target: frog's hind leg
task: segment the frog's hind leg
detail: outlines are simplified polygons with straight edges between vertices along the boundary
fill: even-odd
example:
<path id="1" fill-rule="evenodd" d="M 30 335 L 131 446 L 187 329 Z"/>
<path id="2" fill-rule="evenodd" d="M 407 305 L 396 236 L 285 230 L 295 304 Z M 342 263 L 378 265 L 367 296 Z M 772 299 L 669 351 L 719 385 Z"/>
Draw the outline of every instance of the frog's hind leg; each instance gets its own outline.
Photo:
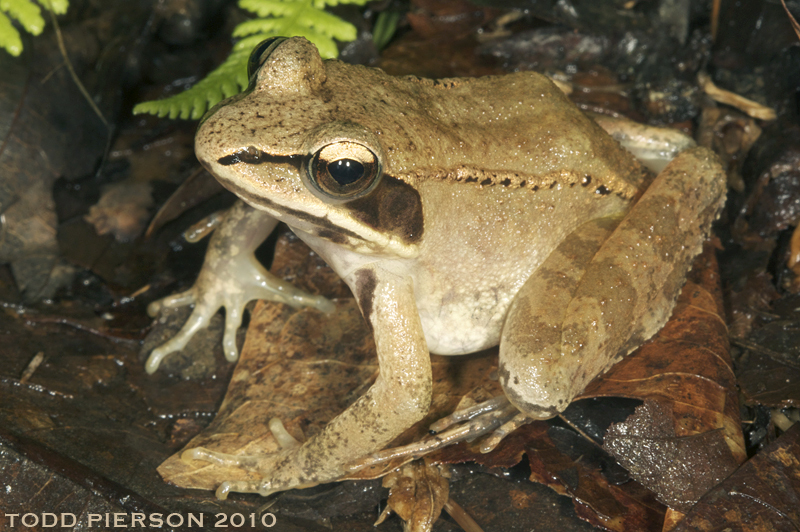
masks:
<path id="1" fill-rule="evenodd" d="M 520 290 L 509 311 L 500 341 L 499 379 L 509 400 L 523 412 L 535 419 L 548 419 L 566 408 L 569 399 L 559 383 L 572 380 L 564 372 L 576 373 L 581 369 L 576 361 L 575 365 L 563 364 L 561 351 L 562 327 L 570 304 L 592 258 L 620 222 L 619 216 L 593 220 L 582 225 L 564 239 Z"/>
<path id="2" fill-rule="evenodd" d="M 598 220 L 581 225 L 548 257 L 538 271 L 521 289 L 511 307 L 501 336 L 499 377 L 509 401 L 531 418 L 549 418 L 564 410 L 572 399 L 584 390 L 588 383 L 653 335 L 667 321 L 688 271 L 724 201 L 725 175 L 714 154 L 703 148 L 693 148 L 682 153 L 661 172 L 615 229 L 613 220 Z"/>

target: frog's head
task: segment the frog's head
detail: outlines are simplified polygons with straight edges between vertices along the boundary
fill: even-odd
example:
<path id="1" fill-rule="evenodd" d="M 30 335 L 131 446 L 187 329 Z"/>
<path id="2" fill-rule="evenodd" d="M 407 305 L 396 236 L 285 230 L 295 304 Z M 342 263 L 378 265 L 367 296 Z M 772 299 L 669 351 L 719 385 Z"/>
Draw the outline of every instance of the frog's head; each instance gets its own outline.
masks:
<path id="1" fill-rule="evenodd" d="M 362 252 L 413 256 L 423 230 L 422 205 L 418 191 L 407 183 L 386 174 L 386 152 L 376 131 L 364 125 L 361 118 L 369 114 L 364 102 L 375 98 L 357 93 L 358 83 L 375 85 L 375 81 L 364 77 L 386 76 L 377 70 L 323 61 L 315 47 L 303 38 L 274 38 L 263 42 L 252 53 L 249 64 L 250 85 L 246 91 L 215 106 L 202 120 L 197 133 L 195 146 L 198 159 L 224 185 L 248 203 L 273 215 L 297 230 L 309 233 Z M 348 94 L 340 93 L 349 86 Z"/>

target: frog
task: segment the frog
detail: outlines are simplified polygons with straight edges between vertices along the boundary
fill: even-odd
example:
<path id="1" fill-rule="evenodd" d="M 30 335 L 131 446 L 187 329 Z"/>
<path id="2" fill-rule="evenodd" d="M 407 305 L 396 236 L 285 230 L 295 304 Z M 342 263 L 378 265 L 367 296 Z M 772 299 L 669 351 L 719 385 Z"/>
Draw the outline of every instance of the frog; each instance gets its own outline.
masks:
<path id="1" fill-rule="evenodd" d="M 150 312 L 193 304 L 194 311 L 178 335 L 152 352 L 145 368 L 154 373 L 165 356 L 179 349 L 223 306 L 227 312 L 223 346 L 228 361 L 238 358 L 235 336 L 247 300 L 261 298 L 326 312 L 335 311 L 330 300 L 302 292 L 266 271 L 254 257 L 254 251 L 281 221 L 325 261 L 350 288 L 374 339 L 380 374 L 365 393 L 304 443 L 283 436 L 281 450 L 268 454 L 235 455 L 202 448 L 185 450 L 183 460 L 198 467 L 211 463 L 255 472 L 260 480 L 222 482 L 216 494 L 223 499 L 233 492 L 268 494 L 342 479 L 352 463 L 368 460 L 428 413 L 432 392 L 431 353 L 456 356 L 499 346 L 497 377 L 505 395 L 458 413 L 436 430 L 467 418 L 479 433 L 499 439 L 521 424 L 558 415 L 596 378 L 655 334 L 669 318 L 685 278 L 725 201 L 725 175 L 715 155 L 704 147 L 686 147 L 658 172 L 651 171 L 574 104 L 546 77 L 532 71 L 476 78 L 430 79 L 392 76 L 379 69 L 322 59 L 314 45 L 302 37 L 267 39 L 253 50 L 249 63 L 250 87 L 213 107 L 199 123 L 194 147 L 200 163 L 240 200 L 216 222 L 199 280 L 190 290 L 154 303 Z"/>

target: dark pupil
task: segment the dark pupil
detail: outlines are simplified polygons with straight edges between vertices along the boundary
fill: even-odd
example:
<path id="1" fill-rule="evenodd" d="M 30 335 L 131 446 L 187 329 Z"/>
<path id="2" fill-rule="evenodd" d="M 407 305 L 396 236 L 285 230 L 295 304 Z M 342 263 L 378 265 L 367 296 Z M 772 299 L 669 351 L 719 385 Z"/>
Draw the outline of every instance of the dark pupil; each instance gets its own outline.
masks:
<path id="1" fill-rule="evenodd" d="M 341 159 L 331 163 L 327 167 L 329 175 L 340 185 L 343 186 L 354 183 L 364 175 L 364 167 L 360 162 L 350 159 Z"/>

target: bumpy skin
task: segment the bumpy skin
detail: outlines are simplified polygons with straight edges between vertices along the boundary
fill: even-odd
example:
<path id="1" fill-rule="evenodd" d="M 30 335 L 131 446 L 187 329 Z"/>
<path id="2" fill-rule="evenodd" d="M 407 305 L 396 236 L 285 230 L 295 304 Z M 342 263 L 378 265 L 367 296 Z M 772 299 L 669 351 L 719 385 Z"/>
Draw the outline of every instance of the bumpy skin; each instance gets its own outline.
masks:
<path id="1" fill-rule="evenodd" d="M 333 480 L 342 475 L 346 464 L 374 453 L 427 413 L 432 388 L 429 352 L 455 356 L 501 343 L 500 378 L 509 400 L 529 418 L 547 418 L 564 409 L 589 381 L 658 330 L 670 314 L 680 284 L 724 198 L 724 176 L 713 155 L 700 147 L 684 153 L 656 178 L 542 76 L 528 72 L 499 77 L 434 81 L 391 77 L 378 70 L 321 60 L 314 46 L 299 37 L 282 42 L 263 62 L 248 92 L 218 105 L 205 117 L 196 137 L 197 158 L 227 187 L 260 212 L 264 222 L 284 221 L 332 266 L 351 287 L 374 333 L 381 374 L 369 391 L 308 442 L 269 456 L 234 457 L 203 450 L 191 450 L 186 457 L 242 467 L 263 473 L 262 483 L 225 483 L 218 493 L 252 490 L 261 494 Z M 367 148 L 378 159 L 382 175 L 373 188 L 355 200 L 320 192 L 307 161 L 327 146 L 347 147 L 353 144 Z"/>

